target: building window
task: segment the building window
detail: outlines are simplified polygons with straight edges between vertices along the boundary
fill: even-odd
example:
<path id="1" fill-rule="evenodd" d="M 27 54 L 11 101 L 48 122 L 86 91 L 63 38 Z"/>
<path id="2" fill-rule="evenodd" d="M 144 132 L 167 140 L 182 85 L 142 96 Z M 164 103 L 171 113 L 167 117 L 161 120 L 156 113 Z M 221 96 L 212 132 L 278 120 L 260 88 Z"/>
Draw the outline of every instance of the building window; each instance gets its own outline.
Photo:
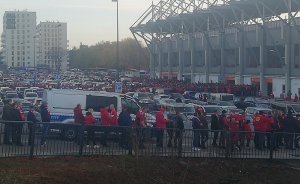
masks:
<path id="1" fill-rule="evenodd" d="M 12 61 L 14 61 L 14 57 L 12 57 Z"/>
<path id="2" fill-rule="evenodd" d="M 20 62 L 18 62 L 17 64 L 18 68 L 20 66 Z"/>
<path id="3" fill-rule="evenodd" d="M 285 85 L 282 85 L 282 92 L 284 95 L 286 90 L 285 89 Z"/>
<path id="4" fill-rule="evenodd" d="M 14 51 L 12 51 L 12 55 L 14 55 Z"/>
<path id="5" fill-rule="evenodd" d="M 14 62 L 12 62 L 12 67 L 14 67 Z"/>

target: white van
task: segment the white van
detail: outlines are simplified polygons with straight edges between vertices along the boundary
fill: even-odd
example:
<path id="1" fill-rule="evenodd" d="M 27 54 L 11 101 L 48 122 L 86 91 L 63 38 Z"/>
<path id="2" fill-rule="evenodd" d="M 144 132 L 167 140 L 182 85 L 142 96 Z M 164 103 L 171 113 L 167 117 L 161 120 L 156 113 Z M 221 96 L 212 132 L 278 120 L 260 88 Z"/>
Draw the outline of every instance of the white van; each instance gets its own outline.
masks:
<path id="1" fill-rule="evenodd" d="M 123 105 L 127 106 L 130 113 L 132 114 L 136 114 L 140 107 L 133 98 L 128 96 L 117 93 L 113 93 L 92 91 L 73 90 L 65 89 L 55 89 L 51 90 L 44 90 L 43 101 L 48 103 L 48 107 L 51 114 L 51 120 L 56 122 L 69 123 L 74 123 L 74 117 L 73 110 L 77 104 L 80 104 L 83 110 L 84 115 L 88 109 L 91 108 L 94 110 L 94 115 L 98 122 L 100 122 L 100 109 L 111 104 L 115 105 L 114 106 L 119 114 L 122 110 Z"/>
<path id="2" fill-rule="evenodd" d="M 93 108 L 94 112 L 93 114 L 96 119 L 96 124 L 100 124 L 100 109 L 113 103 L 119 115 L 121 111 L 123 105 L 127 106 L 133 119 L 140 107 L 133 98 L 128 96 L 117 93 L 100 92 L 92 91 L 73 90 L 65 89 L 54 89 L 52 90 L 45 90 L 43 96 L 43 102 L 47 102 L 50 113 L 51 118 L 51 122 L 60 122 L 66 124 L 74 124 L 74 114 L 73 109 L 78 105 L 76 104 L 81 104 L 83 111 L 84 116 L 89 108 Z M 71 140 L 75 138 L 77 133 L 76 127 L 70 126 L 64 126 L 64 128 L 57 128 L 53 127 L 50 129 L 60 129 L 61 134 L 65 139 Z M 148 117 L 153 121 L 153 116 Z"/>

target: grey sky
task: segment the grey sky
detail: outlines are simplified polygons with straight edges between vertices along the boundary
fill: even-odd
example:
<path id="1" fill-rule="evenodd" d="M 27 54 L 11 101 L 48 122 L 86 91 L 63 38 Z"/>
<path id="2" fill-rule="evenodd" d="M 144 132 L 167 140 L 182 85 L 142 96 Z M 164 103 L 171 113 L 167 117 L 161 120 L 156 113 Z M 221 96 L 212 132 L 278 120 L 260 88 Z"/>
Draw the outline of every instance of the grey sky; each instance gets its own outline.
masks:
<path id="1" fill-rule="evenodd" d="M 70 41 L 70 46 L 78 46 L 80 42 L 82 42 L 89 45 L 94 44 L 102 40 L 108 41 L 112 41 L 116 40 L 116 3 L 112 2 L 112 0 L 0 0 L 0 33 L 2 33 L 3 25 L 2 27 L 3 16 L 5 11 L 18 10 L 25 10 L 37 12 L 37 24 L 41 21 L 59 21 L 68 23 L 68 38 Z M 151 4 L 151 0 L 119 0 L 119 4 L 120 38 L 132 37 L 129 28 L 137 19 Z"/>

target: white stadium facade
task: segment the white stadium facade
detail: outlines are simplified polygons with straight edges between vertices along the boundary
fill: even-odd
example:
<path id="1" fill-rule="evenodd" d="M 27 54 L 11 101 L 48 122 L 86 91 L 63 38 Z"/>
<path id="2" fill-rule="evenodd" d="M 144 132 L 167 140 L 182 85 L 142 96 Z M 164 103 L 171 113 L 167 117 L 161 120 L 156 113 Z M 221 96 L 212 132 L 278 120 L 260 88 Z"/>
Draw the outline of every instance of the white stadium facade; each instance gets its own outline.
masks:
<path id="1" fill-rule="evenodd" d="M 162 0 L 156 4 L 152 4 L 130 29 L 136 39 L 145 41 L 150 51 L 150 68 L 152 77 L 163 78 L 174 78 L 202 83 L 215 82 L 242 84 L 255 84 L 260 86 L 262 94 L 266 95 L 272 92 L 277 97 L 291 90 L 292 94 L 300 94 L 300 0 Z"/>

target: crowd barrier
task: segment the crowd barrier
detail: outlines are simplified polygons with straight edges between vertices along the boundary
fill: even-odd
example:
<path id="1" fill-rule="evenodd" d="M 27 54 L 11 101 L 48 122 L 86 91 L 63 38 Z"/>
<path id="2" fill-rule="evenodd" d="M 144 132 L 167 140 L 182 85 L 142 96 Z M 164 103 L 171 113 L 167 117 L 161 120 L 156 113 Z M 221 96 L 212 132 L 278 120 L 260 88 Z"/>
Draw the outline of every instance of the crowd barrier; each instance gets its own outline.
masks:
<path id="1" fill-rule="evenodd" d="M 85 156 L 102 155 L 113 156 L 122 155 L 145 156 L 176 157 L 217 158 L 236 158 L 259 159 L 300 159 L 300 149 L 298 145 L 300 133 L 274 132 L 238 132 L 186 129 L 182 131 L 177 129 L 133 128 L 135 127 L 115 127 L 95 126 L 55 123 L 43 123 L 0 121 L 0 157 L 27 157 L 31 158 L 36 157 L 61 156 Z M 157 143 L 157 135 L 161 136 L 161 142 Z M 218 136 L 215 143 L 213 138 Z M 93 142 L 93 136 L 95 141 L 95 146 Z M 45 137 L 46 143 L 43 142 Z M 88 137 L 90 140 L 87 144 Z M 250 141 L 248 145 L 248 138 Z"/>

